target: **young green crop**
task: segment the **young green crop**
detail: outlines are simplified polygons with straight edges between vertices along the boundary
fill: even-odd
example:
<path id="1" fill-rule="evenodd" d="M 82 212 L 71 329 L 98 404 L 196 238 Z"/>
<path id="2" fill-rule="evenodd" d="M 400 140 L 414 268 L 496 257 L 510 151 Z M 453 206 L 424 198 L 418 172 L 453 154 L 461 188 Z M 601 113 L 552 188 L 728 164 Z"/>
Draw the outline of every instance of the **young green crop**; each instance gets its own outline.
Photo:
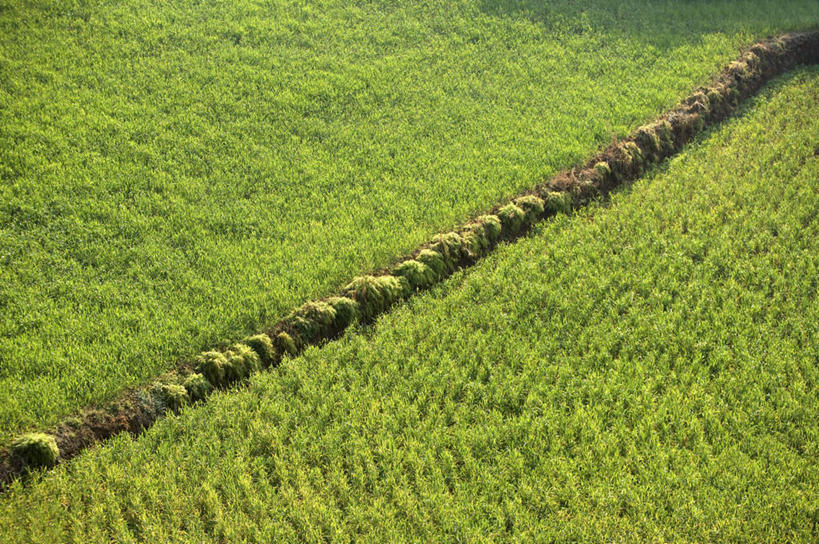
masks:
<path id="1" fill-rule="evenodd" d="M 476 266 L 385 314 L 372 329 L 355 332 L 252 378 L 250 388 L 214 394 L 209 401 L 163 420 L 139 437 L 122 435 L 25 486 L 17 484 L 0 499 L 1 542 L 352 542 L 622 542 L 811 542 L 815 540 L 819 402 L 819 308 L 816 304 L 819 252 L 818 68 L 776 82 L 739 116 L 612 200 L 538 226 L 532 236 L 503 247 Z"/>
<path id="2" fill-rule="evenodd" d="M 86 405 L 112 398 L 125 387 L 150 381 L 177 361 L 259 332 L 309 299 L 318 299 L 357 276 L 386 266 L 427 239 L 582 159 L 595 148 L 655 117 L 737 55 L 738 48 L 766 35 L 819 21 L 816 0 L 723 2 L 555 1 L 338 2 L 334 1 L 216 2 L 128 0 L 116 2 L 5 2 L 0 21 L 0 444 L 25 428 L 44 427 Z"/>

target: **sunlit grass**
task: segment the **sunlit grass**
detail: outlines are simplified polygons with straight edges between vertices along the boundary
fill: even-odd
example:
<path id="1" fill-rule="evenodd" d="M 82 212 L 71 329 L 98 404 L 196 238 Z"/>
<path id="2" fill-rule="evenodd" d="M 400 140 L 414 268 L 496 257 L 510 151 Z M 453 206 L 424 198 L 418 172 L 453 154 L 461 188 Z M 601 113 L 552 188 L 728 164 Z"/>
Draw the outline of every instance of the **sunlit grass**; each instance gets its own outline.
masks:
<path id="1" fill-rule="evenodd" d="M 352 277 L 379 268 L 432 236 L 591 153 L 594 148 L 656 116 L 735 56 L 739 47 L 770 33 L 816 24 L 819 6 L 814 2 L 697 2 L 565 2 L 463 0 L 459 2 L 153 2 L 130 0 L 123 2 L 12 2 L 0 10 L 0 443 L 20 430 L 44 426 L 90 403 L 112 398 L 126 386 L 143 383 L 181 359 L 258 331 L 303 302 L 345 285 Z"/>
<path id="2" fill-rule="evenodd" d="M 747 110 L 611 201 L 543 224 L 532 234 L 384 316 L 375 324 L 254 377 L 248 389 L 215 394 L 208 403 L 163 420 L 139 438 L 122 435 L 34 482 L 0 497 L 0 541 L 371 542 L 627 541 L 640 542 L 813 542 L 817 491 L 819 308 L 816 304 L 819 269 L 819 119 L 816 114 L 819 69 L 793 74 L 771 85 Z"/>

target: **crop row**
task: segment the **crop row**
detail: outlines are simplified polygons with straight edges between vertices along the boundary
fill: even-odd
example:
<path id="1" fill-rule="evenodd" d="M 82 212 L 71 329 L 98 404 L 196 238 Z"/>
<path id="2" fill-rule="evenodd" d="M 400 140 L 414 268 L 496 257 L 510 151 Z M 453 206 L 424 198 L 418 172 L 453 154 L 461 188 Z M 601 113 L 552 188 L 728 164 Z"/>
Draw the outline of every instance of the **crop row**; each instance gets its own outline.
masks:
<path id="1" fill-rule="evenodd" d="M 615 143 L 591 159 L 584 167 L 563 172 L 528 194 L 521 195 L 452 231 L 439 235 L 382 274 L 357 277 L 335 296 L 304 304 L 266 332 L 247 338 L 222 351 L 214 350 L 200 354 L 195 361 L 145 387 L 129 393 L 105 410 L 89 410 L 45 433 L 28 433 L 14 441 L 0 463 L 0 482 L 5 483 L 32 468 L 49 467 L 76 454 L 89 445 L 122 431 L 140 432 L 164 413 L 203 399 L 215 388 L 225 388 L 244 380 L 255 372 L 280 362 L 284 356 L 294 356 L 307 347 L 337 336 L 354 322 L 369 323 L 398 302 L 441 281 L 460 268 L 470 266 L 490 252 L 501 241 L 510 241 L 524 234 L 536 222 L 558 213 L 566 213 L 608 193 L 612 188 L 640 176 L 647 169 L 682 149 L 698 132 L 730 115 L 742 100 L 754 94 L 767 80 L 800 64 L 819 62 L 819 32 L 786 35 L 754 45 L 707 86 L 697 90 L 676 108 L 653 123 L 639 128 L 631 137 Z"/>

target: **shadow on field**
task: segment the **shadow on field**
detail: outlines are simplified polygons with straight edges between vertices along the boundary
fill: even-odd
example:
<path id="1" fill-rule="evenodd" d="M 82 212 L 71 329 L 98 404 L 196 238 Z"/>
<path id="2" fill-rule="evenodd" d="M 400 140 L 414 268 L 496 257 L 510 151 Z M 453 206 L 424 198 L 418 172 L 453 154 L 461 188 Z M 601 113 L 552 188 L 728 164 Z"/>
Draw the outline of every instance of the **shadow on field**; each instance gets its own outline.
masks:
<path id="1" fill-rule="evenodd" d="M 753 26 L 764 25 L 765 21 L 759 10 L 743 9 L 744 2 L 726 1 L 683 0 L 676 2 L 652 2 L 600 0 L 585 2 L 562 0 L 547 2 L 540 0 L 480 0 L 478 5 L 481 12 L 493 17 L 525 20 L 560 39 L 588 35 L 590 39 L 599 39 L 602 33 L 610 38 L 624 39 L 665 51 L 689 44 L 699 43 L 704 35 L 716 33 L 734 33 Z M 684 32 L 680 32 L 680 25 L 685 25 Z M 771 8 L 777 8 L 776 4 L 772 1 Z M 744 13 L 743 17 L 737 17 L 737 13 Z"/>

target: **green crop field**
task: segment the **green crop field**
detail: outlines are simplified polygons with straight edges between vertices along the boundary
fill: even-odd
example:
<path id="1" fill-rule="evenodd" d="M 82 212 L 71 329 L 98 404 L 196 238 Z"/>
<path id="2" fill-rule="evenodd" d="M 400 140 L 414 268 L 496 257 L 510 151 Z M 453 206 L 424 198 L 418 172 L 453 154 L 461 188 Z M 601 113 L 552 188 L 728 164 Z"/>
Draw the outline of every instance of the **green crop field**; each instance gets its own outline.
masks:
<path id="1" fill-rule="evenodd" d="M 46 427 L 90 404 L 113 398 L 126 387 L 144 383 L 193 354 L 264 328 L 307 299 L 323 296 L 355 275 L 382 267 L 436 233 L 572 164 L 674 104 L 759 37 L 819 23 L 819 2 L 783 1 L 573 1 L 331 2 L 54 1 L 0 2 L 0 444 L 21 430 Z"/>
<path id="2" fill-rule="evenodd" d="M 350 331 L 343 338 L 253 377 L 249 387 L 215 394 L 210 401 L 163 420 L 138 438 L 125 434 L 24 485 L 17 483 L 0 500 L 0 542 L 487 542 L 620 541 L 815 542 L 819 491 L 819 305 L 819 115 L 819 69 L 799 70 L 773 83 L 729 121 L 608 202 L 539 225 L 530 237 L 502 247 L 481 263 L 381 318 L 372 328 Z"/>

